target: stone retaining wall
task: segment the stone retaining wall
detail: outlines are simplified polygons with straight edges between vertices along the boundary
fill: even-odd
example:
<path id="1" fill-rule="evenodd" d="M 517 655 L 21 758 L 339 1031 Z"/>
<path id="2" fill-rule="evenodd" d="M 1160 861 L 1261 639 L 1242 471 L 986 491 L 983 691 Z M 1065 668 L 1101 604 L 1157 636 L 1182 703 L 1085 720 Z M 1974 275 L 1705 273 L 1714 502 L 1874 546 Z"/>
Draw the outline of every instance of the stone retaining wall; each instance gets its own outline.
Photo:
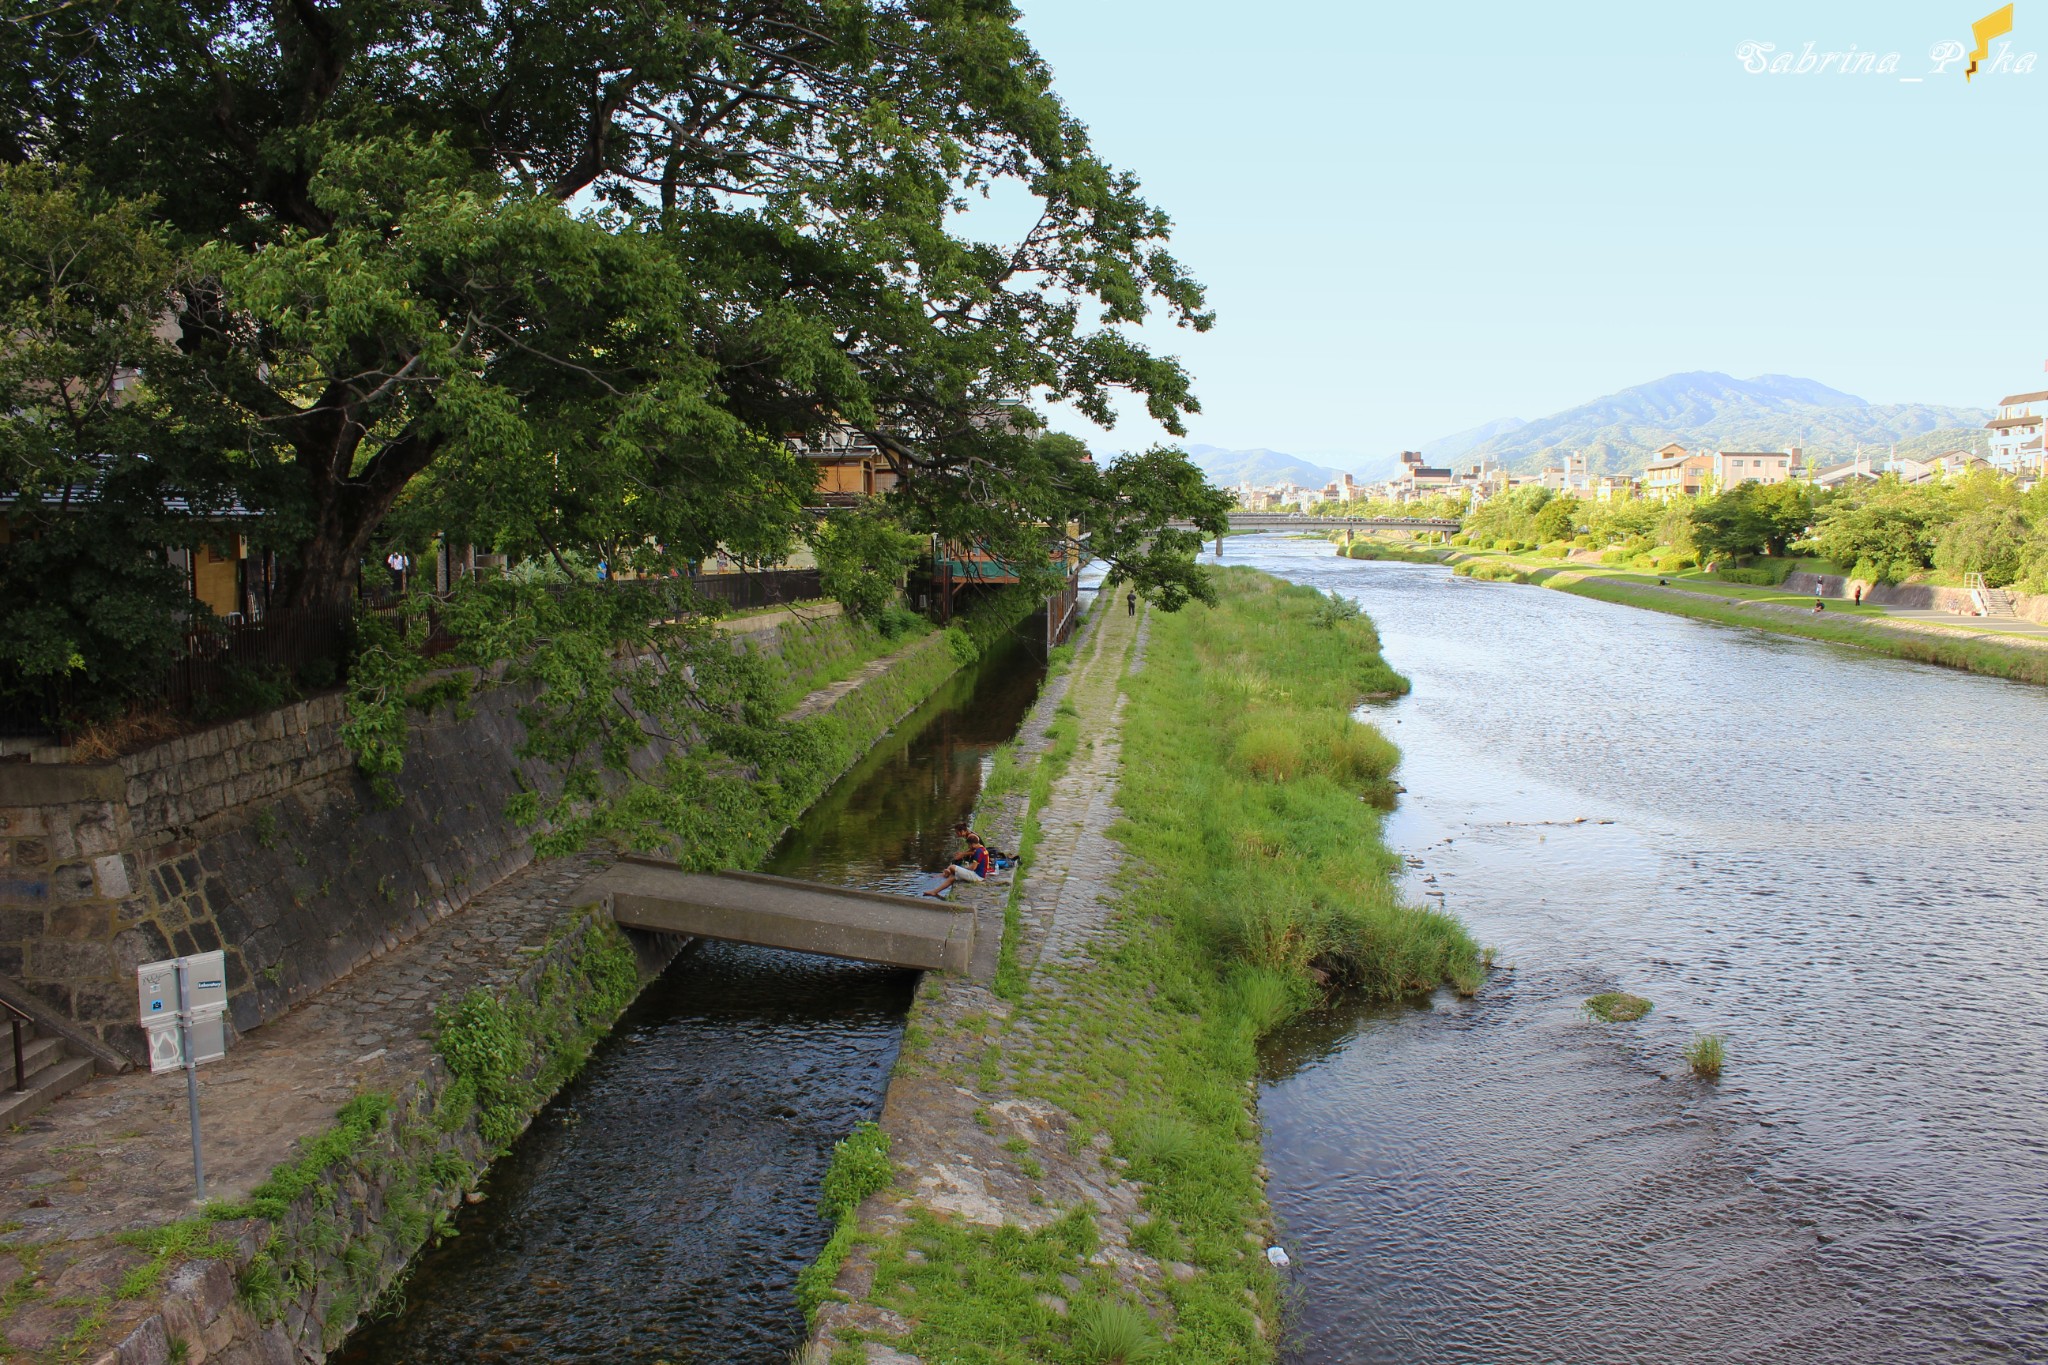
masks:
<path id="1" fill-rule="evenodd" d="M 1797 572 L 1788 575 L 1782 585 L 1786 591 L 1804 595 L 1811 594 L 1818 585 L 1821 596 L 1829 598 L 1849 598 L 1859 586 L 1863 589 L 1863 600 L 1880 605 L 1917 610 L 1939 610 L 1967 616 L 1976 615 L 1972 594 L 1968 590 L 1927 584 L 1876 584 L 1843 576 Z M 2026 594 L 2007 588 L 2017 617 L 2048 625 L 2048 594 Z"/>
<path id="2" fill-rule="evenodd" d="M 134 967 L 175 954 L 224 949 L 233 1027 L 245 1032 L 424 928 L 529 861 L 525 831 L 502 816 L 512 796 L 550 783 L 544 766 L 521 759 L 517 690 L 484 691 L 466 718 L 447 710 L 414 719 L 398 807 L 385 809 L 372 797 L 339 733 L 346 707 L 340 694 L 322 696 L 164 742 L 106 763 L 0 765 L 0 971 L 56 1015 L 135 1060 L 145 1056 L 135 1013 Z M 792 657 L 795 686 L 858 648 L 855 627 L 834 613 L 743 634 L 737 647 Z"/>

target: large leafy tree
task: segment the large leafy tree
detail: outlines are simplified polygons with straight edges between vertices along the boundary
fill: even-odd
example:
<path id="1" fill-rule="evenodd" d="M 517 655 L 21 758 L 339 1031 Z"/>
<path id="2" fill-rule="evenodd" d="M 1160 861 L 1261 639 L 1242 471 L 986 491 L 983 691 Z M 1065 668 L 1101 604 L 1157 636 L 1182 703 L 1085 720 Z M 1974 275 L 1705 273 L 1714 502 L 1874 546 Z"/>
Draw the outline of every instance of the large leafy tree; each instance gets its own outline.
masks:
<path id="1" fill-rule="evenodd" d="M 1802 481 L 1789 481 L 1771 485 L 1747 481 L 1710 497 L 1700 499 L 1693 512 L 1694 540 L 1701 554 L 1711 556 L 1741 556 L 1784 553 L 1791 542 L 1804 534 L 1813 517 L 1810 487 Z"/>
<path id="2" fill-rule="evenodd" d="M 1192 328 L 1208 325 L 1201 293 L 1165 248 L 1167 219 L 1092 151 L 1003 0 L 646 0 L 630 5 L 533 0 L 118 0 L 87 6 L 18 1 L 0 32 L 0 160 L 81 167 L 95 193 L 150 207 L 176 233 L 186 263 L 164 292 L 163 315 L 176 318 L 176 356 L 149 371 L 164 416 L 194 433 L 183 477 L 233 490 L 296 567 L 295 601 L 337 606 L 393 514 L 524 554 L 586 549 L 617 560 L 690 558 L 720 541 L 761 558 L 788 546 L 810 478 L 783 440 L 844 421 L 874 436 L 905 479 L 904 505 L 942 533 L 1020 535 L 1079 513 L 1109 529 L 1200 489 L 1170 458 L 1143 463 L 1160 477 L 1143 490 L 1048 449 L 1022 424 L 989 417 L 1015 395 L 1048 394 L 1106 422 L 1118 392 L 1134 393 L 1172 431 L 1195 406 L 1182 368 L 1135 343 L 1128 327 L 1155 311 Z M 1003 181 L 1028 193 L 1038 214 L 1018 241 L 980 243 L 960 228 L 965 202 Z M 1105 535 L 1147 585 L 1181 581 L 1157 561 L 1159 539 Z M 1220 527 L 1220 509 L 1186 499 L 1180 509 Z"/>
<path id="3" fill-rule="evenodd" d="M 176 255 L 142 205 L 115 202 L 41 166 L 0 166 L 0 427 L 0 678 L 51 680 L 86 673 L 115 693 L 153 668 L 173 646 L 189 612 L 184 584 L 161 554 L 175 512 L 207 504 L 193 480 L 173 490 L 167 475 L 180 461 L 160 406 L 135 380 L 138 370 L 169 359 L 161 328 L 143 302 L 162 299 L 175 273 Z"/>

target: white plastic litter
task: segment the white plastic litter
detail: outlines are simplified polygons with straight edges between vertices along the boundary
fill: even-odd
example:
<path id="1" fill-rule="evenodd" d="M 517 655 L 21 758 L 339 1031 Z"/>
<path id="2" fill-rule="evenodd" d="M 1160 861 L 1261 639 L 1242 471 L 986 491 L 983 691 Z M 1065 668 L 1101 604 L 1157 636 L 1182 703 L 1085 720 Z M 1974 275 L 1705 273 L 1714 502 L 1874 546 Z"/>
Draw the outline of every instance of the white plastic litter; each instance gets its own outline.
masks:
<path id="1" fill-rule="evenodd" d="M 1282 1247 L 1277 1245 L 1267 1248 L 1266 1255 L 1269 1262 L 1275 1267 L 1284 1268 L 1290 1264 L 1290 1259 Z"/>

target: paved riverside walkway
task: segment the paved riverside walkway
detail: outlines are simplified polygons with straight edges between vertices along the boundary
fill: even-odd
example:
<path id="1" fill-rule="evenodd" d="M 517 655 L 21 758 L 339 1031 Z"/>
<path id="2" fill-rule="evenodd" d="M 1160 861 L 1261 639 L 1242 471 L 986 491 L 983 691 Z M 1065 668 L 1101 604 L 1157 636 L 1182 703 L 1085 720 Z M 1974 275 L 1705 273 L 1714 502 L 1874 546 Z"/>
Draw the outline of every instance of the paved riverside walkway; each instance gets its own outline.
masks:
<path id="1" fill-rule="evenodd" d="M 570 904 L 577 887 L 605 861 L 583 856 L 529 868 L 484 892 L 410 941 L 364 965 L 284 1015 L 237 1040 L 222 1060 L 199 1068 L 199 1086 L 208 1197 L 239 1200 L 291 1155 L 292 1143 L 332 1127 L 336 1111 L 358 1091 L 394 1088 L 427 1066 L 434 1007 L 445 994 L 508 984 L 576 907 Z M 89 1239 L 175 1220 L 195 1211 L 184 1075 L 137 1072 L 94 1078 L 0 1141 L 0 1222 L 19 1225 L 12 1237 L 37 1241 Z"/>
<path id="2" fill-rule="evenodd" d="M 1093 1205 L 1101 1263 L 1127 1285 L 1186 1271 L 1162 1266 L 1131 1244 L 1131 1227 L 1141 1221 L 1139 1184 L 1121 1175 L 1123 1162 L 1110 1154 L 1108 1134 L 1076 1132 L 1071 1114 L 1022 1090 L 1015 1067 L 1039 1042 L 1036 1026 L 990 988 L 996 965 L 991 953 L 971 977 L 927 977 L 913 1011 L 881 1118 L 898 1176 L 892 1189 L 869 1200 L 859 1212 L 862 1234 L 882 1237 L 911 1225 L 920 1214 L 987 1227 L 1044 1228 L 1078 1205 Z M 1069 973 L 1085 966 L 1113 911 L 1123 851 L 1108 832 L 1115 822 L 1124 678 L 1142 662 L 1146 622 L 1105 601 L 1085 622 L 1071 671 L 1049 685 L 1015 742 L 1022 763 L 1050 748 L 1049 728 L 1064 718 L 1079 729 L 1069 766 L 1036 816 L 1040 832 L 1023 879 L 1016 887 L 1018 964 L 1031 972 L 1028 991 L 1043 996 L 1063 994 Z M 891 1309 L 867 1302 L 876 1272 L 870 1246 L 859 1246 L 848 1256 L 833 1287 L 845 1298 L 822 1304 L 802 1365 L 825 1365 L 837 1347 L 862 1339 L 868 1365 L 921 1365 L 917 1358 L 873 1337 L 903 1338 L 913 1325 Z M 976 818 L 978 831 L 999 847 L 1015 848 L 1027 810 L 1022 792 L 986 802 Z M 999 907 L 1008 888 L 978 887 L 971 894 Z M 1016 1156 L 1020 1139 L 1035 1158 L 1028 1166 Z"/>

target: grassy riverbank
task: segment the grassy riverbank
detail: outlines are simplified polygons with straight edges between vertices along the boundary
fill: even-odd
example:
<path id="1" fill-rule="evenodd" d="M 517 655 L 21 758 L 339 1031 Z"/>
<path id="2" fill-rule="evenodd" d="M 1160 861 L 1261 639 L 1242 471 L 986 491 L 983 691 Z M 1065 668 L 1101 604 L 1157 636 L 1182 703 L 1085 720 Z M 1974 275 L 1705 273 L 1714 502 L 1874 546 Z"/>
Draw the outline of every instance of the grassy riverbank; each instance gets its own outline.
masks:
<path id="1" fill-rule="evenodd" d="M 2020 643 L 2006 644 L 1962 629 L 1890 620 L 1881 607 L 1830 600 L 1824 613 L 1810 612 L 1811 598 L 1770 587 L 1711 582 L 1691 575 L 1660 586 L 1654 578 L 1592 566 L 1527 560 L 1494 552 L 1461 551 L 1455 555 L 1456 573 L 1473 578 L 1531 584 L 1599 600 L 1698 619 L 1861 648 L 1894 657 L 2040 685 L 2048 685 L 2048 651 Z"/>
<path id="2" fill-rule="evenodd" d="M 1119 612 L 1098 621 L 1048 739 L 1013 783 L 1060 775 L 1030 806 L 1045 843 L 1017 898 L 1033 909 L 998 993 L 960 979 L 928 981 L 910 1025 L 882 1125 L 896 1143 L 893 1187 L 873 1200 L 821 1323 L 820 1360 L 852 1365 L 878 1340 L 927 1362 L 1084 1365 L 1136 1359 L 1204 1365 L 1273 1360 L 1281 1286 L 1263 1251 L 1273 1232 L 1262 1185 L 1254 1093 L 1258 1038 L 1337 985 L 1385 998 L 1481 980 L 1479 951 L 1452 919 L 1401 903 L 1379 830 L 1398 753 L 1376 729 L 1350 719 L 1361 699 L 1406 690 L 1382 659 L 1370 623 L 1332 608 L 1322 595 L 1248 570 L 1219 571 L 1220 606 L 1152 616 L 1142 670 L 1124 679 L 1134 628 Z M 1114 788 L 1123 868 L 1096 897 L 1075 892 L 1080 879 L 1105 876 L 1087 822 Z M 1118 684 L 1129 694 L 1118 726 Z M 1053 924 L 1035 912 L 1057 903 Z"/>
<path id="3" fill-rule="evenodd" d="M 1375 560 L 1435 564 L 1447 562 L 1448 553 L 1445 549 L 1406 542 L 1392 542 L 1366 539 L 1356 541 L 1349 545 L 1338 544 L 1337 552 L 1340 556 L 1361 560 Z"/>
<path id="4" fill-rule="evenodd" d="M 1381 812 L 1394 804 L 1391 777 L 1399 752 L 1376 728 L 1351 717 L 1361 699 L 1405 692 L 1408 684 L 1385 663 L 1370 621 L 1331 615 L 1323 594 L 1248 569 L 1218 573 L 1219 607 L 1153 618 L 1153 665 L 1132 680 L 1120 803 L 1126 815 L 1125 845 L 1149 865 L 1136 897 L 1148 912 L 1172 917 L 1177 936 L 1217 973 L 1259 976 L 1250 993 L 1271 998 L 1325 977 L 1383 998 L 1430 988 L 1447 979 L 1477 987 L 1477 952 L 1452 919 L 1405 905 L 1392 886 L 1398 862 L 1379 839 Z"/>

